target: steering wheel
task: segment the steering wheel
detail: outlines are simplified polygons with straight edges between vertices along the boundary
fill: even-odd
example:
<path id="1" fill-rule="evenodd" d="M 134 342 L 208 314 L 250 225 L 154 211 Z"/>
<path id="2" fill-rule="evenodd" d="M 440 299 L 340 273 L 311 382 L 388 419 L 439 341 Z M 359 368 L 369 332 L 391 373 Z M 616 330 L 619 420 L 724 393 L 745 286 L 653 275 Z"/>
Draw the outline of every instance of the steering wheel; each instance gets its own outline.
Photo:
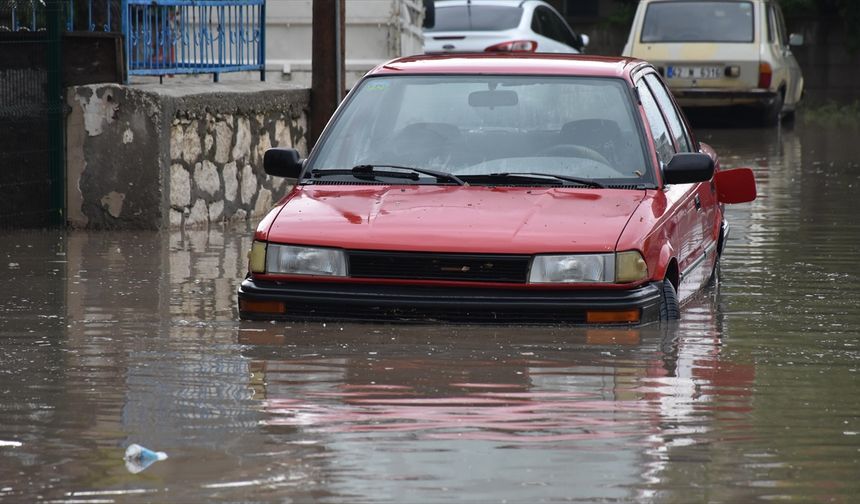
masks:
<path id="1" fill-rule="evenodd" d="M 606 165 L 612 167 L 612 163 L 599 152 L 591 148 L 575 144 L 558 144 L 542 150 L 537 153 L 539 156 L 556 157 L 575 157 L 589 159 Z"/>

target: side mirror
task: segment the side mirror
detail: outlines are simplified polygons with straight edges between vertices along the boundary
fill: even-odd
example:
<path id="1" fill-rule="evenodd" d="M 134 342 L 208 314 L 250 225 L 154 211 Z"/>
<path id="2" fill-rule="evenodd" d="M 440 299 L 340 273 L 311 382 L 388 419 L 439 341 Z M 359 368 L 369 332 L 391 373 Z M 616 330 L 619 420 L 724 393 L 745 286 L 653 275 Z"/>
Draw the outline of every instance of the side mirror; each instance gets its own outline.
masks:
<path id="1" fill-rule="evenodd" d="M 285 148 L 271 148 L 265 151 L 263 163 L 265 172 L 269 175 L 274 176 L 297 179 L 302 171 L 303 163 L 298 153 L 295 149 Z"/>
<path id="2" fill-rule="evenodd" d="M 424 0 L 424 11 L 423 28 L 433 28 L 435 25 L 435 0 Z"/>
<path id="3" fill-rule="evenodd" d="M 586 34 L 580 33 L 579 35 L 582 46 L 584 48 L 588 46 L 590 41 L 590 37 Z"/>
<path id="4" fill-rule="evenodd" d="M 676 153 L 672 158 L 667 166 L 663 169 L 663 180 L 664 184 L 684 184 L 708 181 L 714 176 L 714 164 L 713 160 L 709 155 L 702 153 Z"/>
<path id="5" fill-rule="evenodd" d="M 752 170 L 748 168 L 738 168 L 718 172 L 714 175 L 718 202 L 727 204 L 740 203 L 752 201 L 756 198 L 757 194 L 755 178 Z"/>
<path id="6" fill-rule="evenodd" d="M 804 36 L 801 34 L 796 33 L 792 33 L 789 37 L 789 46 L 800 46 L 804 45 Z"/>

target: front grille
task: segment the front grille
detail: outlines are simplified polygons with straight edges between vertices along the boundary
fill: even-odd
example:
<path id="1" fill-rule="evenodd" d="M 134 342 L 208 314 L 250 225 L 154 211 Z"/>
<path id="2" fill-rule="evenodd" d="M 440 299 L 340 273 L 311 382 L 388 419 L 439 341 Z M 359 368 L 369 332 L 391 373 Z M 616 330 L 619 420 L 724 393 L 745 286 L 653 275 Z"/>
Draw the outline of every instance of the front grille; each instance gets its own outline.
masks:
<path id="1" fill-rule="evenodd" d="M 369 278 L 469 281 L 520 283 L 526 283 L 528 274 L 530 257 L 515 255 L 449 254 L 398 252 L 348 251 L 350 277 Z"/>

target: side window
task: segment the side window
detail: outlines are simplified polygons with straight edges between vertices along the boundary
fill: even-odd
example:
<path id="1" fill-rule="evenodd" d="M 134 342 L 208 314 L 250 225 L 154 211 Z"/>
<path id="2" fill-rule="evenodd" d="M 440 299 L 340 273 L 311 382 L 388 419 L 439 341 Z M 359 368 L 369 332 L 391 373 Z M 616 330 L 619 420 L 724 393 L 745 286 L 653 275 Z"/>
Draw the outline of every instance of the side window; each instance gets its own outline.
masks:
<path id="1" fill-rule="evenodd" d="M 766 3 L 766 37 L 767 43 L 774 43 L 775 21 L 773 10 L 773 5 L 770 3 Z"/>
<path id="2" fill-rule="evenodd" d="M 680 116 L 665 87 L 656 75 L 652 73 L 647 75 L 645 79 L 664 114 L 669 124 L 673 138 L 674 138 L 680 152 L 691 152 L 692 150 L 688 132 L 683 121 Z"/>
<path id="3" fill-rule="evenodd" d="M 778 6 L 774 5 L 773 7 L 776 19 L 777 29 L 776 33 L 779 41 L 780 45 L 784 46 L 788 45 L 788 37 L 782 13 Z"/>
<path id="4" fill-rule="evenodd" d="M 658 106 L 654 98 L 644 80 L 640 80 L 636 86 L 651 130 L 658 159 L 664 165 L 668 164 L 674 154 L 674 149 L 668 128 L 661 114 Z"/>
<path id="5" fill-rule="evenodd" d="M 533 15 L 532 29 L 539 34 L 549 38 L 553 38 L 552 30 L 549 21 L 548 12 L 546 8 L 542 7 L 537 7 L 534 12 Z"/>
<path id="6" fill-rule="evenodd" d="M 557 40 L 571 47 L 576 48 L 577 42 L 567 25 L 556 13 L 550 13 L 550 18 L 552 23 L 555 27 L 553 31 L 558 33 L 559 37 Z"/>

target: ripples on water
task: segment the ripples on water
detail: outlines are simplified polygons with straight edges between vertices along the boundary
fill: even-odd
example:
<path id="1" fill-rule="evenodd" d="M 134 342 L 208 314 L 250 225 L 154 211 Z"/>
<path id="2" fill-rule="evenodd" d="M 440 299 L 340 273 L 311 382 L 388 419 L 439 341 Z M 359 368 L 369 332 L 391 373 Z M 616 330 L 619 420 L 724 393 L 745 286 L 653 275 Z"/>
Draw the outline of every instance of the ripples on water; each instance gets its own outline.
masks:
<path id="1" fill-rule="evenodd" d="M 237 323 L 233 293 L 243 272 L 250 234 L 247 229 L 163 233 L 7 233 L 0 242 L 0 264 L 5 280 L 0 304 L 0 502 L 487 502 L 593 501 L 598 502 L 741 502 L 775 500 L 851 502 L 860 489 L 860 286 L 858 265 L 860 160 L 852 143 L 858 132 L 802 131 L 713 130 L 702 136 L 722 154 L 724 166 L 754 166 L 761 196 L 755 203 L 730 208 L 732 235 L 722 262 L 722 281 L 686 306 L 683 319 L 672 326 L 622 330 L 545 327 L 500 327 Z M 128 472 L 120 458 L 131 442 L 168 452 L 169 458 L 136 475 Z"/>

